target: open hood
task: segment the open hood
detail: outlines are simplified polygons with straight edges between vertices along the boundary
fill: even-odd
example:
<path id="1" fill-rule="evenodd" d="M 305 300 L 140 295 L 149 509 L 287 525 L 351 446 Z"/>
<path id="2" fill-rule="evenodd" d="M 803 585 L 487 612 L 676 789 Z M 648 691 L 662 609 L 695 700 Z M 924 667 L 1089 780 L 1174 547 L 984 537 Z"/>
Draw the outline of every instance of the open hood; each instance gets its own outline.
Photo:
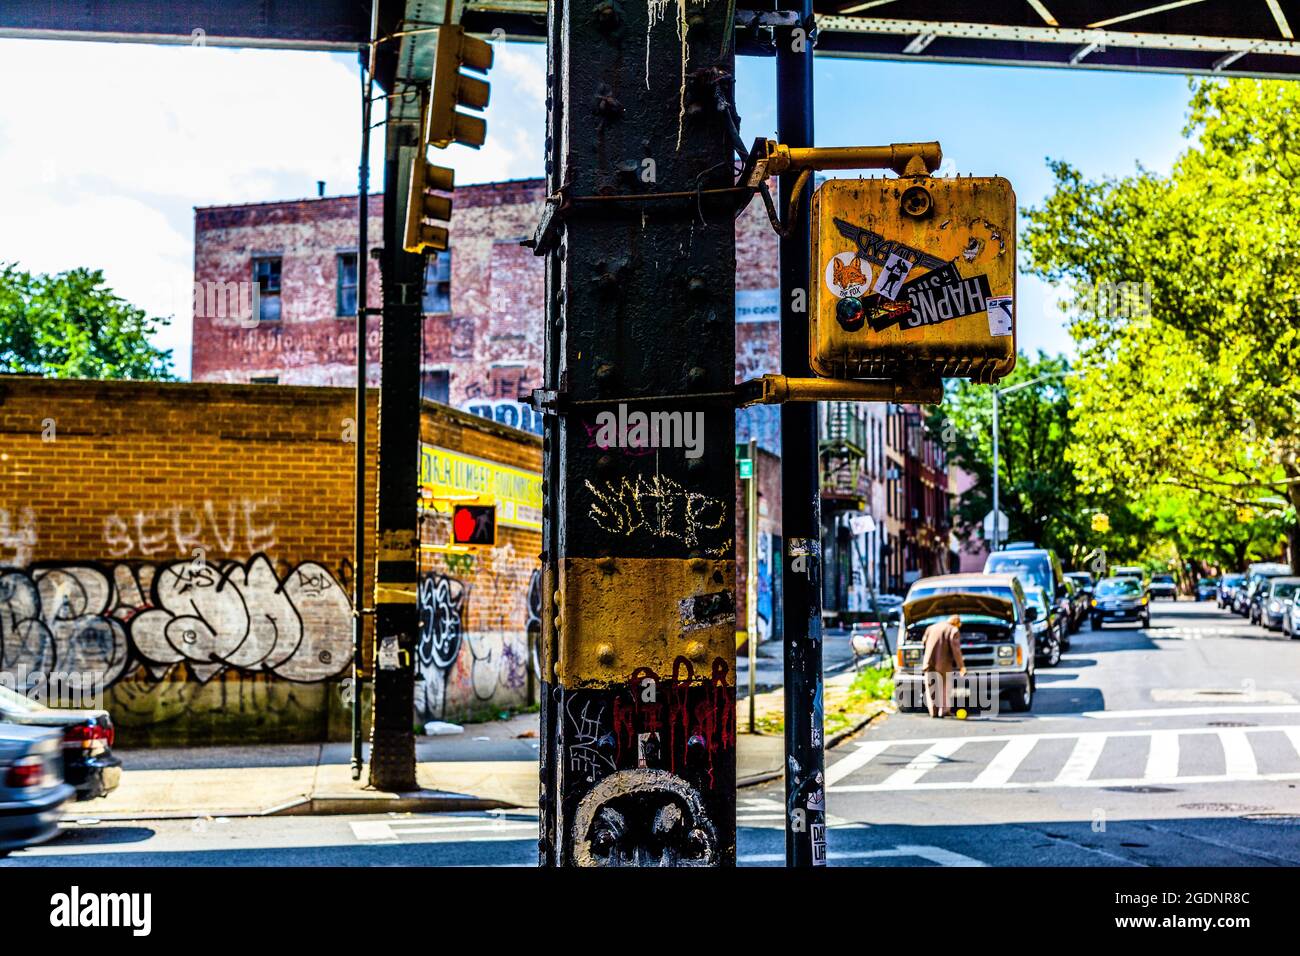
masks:
<path id="1" fill-rule="evenodd" d="M 963 616 L 976 615 L 996 618 L 1009 623 L 1014 623 L 1014 607 L 1011 600 L 994 596 L 968 593 L 949 593 L 918 598 L 903 605 L 904 622 L 909 625 L 925 619 L 956 614 Z"/>

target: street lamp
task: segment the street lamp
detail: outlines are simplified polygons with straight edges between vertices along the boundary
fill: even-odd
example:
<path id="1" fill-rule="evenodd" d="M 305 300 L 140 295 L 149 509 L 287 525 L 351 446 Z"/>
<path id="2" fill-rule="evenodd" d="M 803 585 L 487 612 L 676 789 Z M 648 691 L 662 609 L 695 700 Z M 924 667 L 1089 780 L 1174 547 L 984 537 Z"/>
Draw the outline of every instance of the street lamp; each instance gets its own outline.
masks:
<path id="1" fill-rule="evenodd" d="M 998 551 L 1001 543 L 1000 536 L 1000 520 L 999 441 L 999 397 L 1047 380 L 1063 378 L 1068 373 L 1062 372 L 1049 373 L 1003 388 L 993 388 L 992 445 L 993 450 L 992 527 L 992 538 L 990 552 Z"/>

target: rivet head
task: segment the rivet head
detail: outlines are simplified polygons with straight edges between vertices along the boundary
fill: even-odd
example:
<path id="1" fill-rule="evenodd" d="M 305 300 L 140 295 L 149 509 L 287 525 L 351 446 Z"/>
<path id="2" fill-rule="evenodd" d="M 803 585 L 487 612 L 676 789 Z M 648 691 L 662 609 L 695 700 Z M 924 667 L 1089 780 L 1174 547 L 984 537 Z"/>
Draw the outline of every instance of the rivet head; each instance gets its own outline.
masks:
<path id="1" fill-rule="evenodd" d="M 613 666 L 615 659 L 615 652 L 613 646 L 607 643 L 603 643 L 597 646 L 597 658 L 600 663 L 606 667 Z"/>

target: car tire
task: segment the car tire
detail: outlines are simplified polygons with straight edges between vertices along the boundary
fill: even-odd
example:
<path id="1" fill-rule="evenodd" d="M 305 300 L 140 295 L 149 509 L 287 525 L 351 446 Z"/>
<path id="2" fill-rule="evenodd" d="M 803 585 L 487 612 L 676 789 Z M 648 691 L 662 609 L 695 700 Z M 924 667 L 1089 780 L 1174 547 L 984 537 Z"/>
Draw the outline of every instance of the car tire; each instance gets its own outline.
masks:
<path id="1" fill-rule="evenodd" d="M 1100 631 L 1103 627 L 1101 620 L 1097 617 L 1093 617 L 1090 622 L 1090 626 L 1092 631 Z"/>
<path id="2" fill-rule="evenodd" d="M 1141 621 L 1141 626 L 1146 629 L 1150 629 L 1151 623 L 1150 614 L 1148 613 Z"/>
<path id="3" fill-rule="evenodd" d="M 1010 711 L 1018 713 L 1031 711 L 1034 693 L 1034 682 L 1031 676 L 1022 690 L 1009 694 L 1007 701 Z"/>

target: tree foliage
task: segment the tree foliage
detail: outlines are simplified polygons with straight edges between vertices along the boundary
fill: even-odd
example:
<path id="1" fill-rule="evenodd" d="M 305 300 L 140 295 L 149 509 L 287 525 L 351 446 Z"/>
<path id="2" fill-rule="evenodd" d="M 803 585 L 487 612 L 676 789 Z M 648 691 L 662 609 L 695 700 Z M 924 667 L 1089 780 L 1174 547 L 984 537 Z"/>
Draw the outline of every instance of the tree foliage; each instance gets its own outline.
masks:
<path id="1" fill-rule="evenodd" d="M 1246 534 L 1249 550 L 1282 521 L 1295 533 L 1295 511 L 1300 502 L 1300 438 L 1294 426 L 1300 413 L 1300 248 L 1300 192 L 1293 187 L 1300 164 L 1300 88 L 1288 83 L 1245 80 L 1194 82 L 1186 134 L 1191 143 L 1166 177 L 1141 168 L 1129 177 L 1089 181 L 1065 162 L 1052 162 L 1056 188 L 1040 208 L 1025 211 L 1030 224 L 1025 237 L 1031 271 L 1071 288 L 1072 332 L 1080 350 L 1072 382 L 1075 441 L 1068 454 L 1085 489 L 1094 494 L 1145 498 L 1159 529 L 1194 514 L 1221 544 L 1242 540 L 1242 531 L 1222 534 L 1243 509 L 1272 524 Z M 1115 288 L 1145 290 L 1116 309 Z"/>
<path id="2" fill-rule="evenodd" d="M 65 378 L 135 379 L 166 380 L 173 378 L 170 351 L 157 349 L 148 338 L 169 320 L 148 318 L 145 312 L 112 293 L 99 270 L 77 269 L 53 275 L 27 273 L 13 264 L 0 264 L 0 371 Z"/>

